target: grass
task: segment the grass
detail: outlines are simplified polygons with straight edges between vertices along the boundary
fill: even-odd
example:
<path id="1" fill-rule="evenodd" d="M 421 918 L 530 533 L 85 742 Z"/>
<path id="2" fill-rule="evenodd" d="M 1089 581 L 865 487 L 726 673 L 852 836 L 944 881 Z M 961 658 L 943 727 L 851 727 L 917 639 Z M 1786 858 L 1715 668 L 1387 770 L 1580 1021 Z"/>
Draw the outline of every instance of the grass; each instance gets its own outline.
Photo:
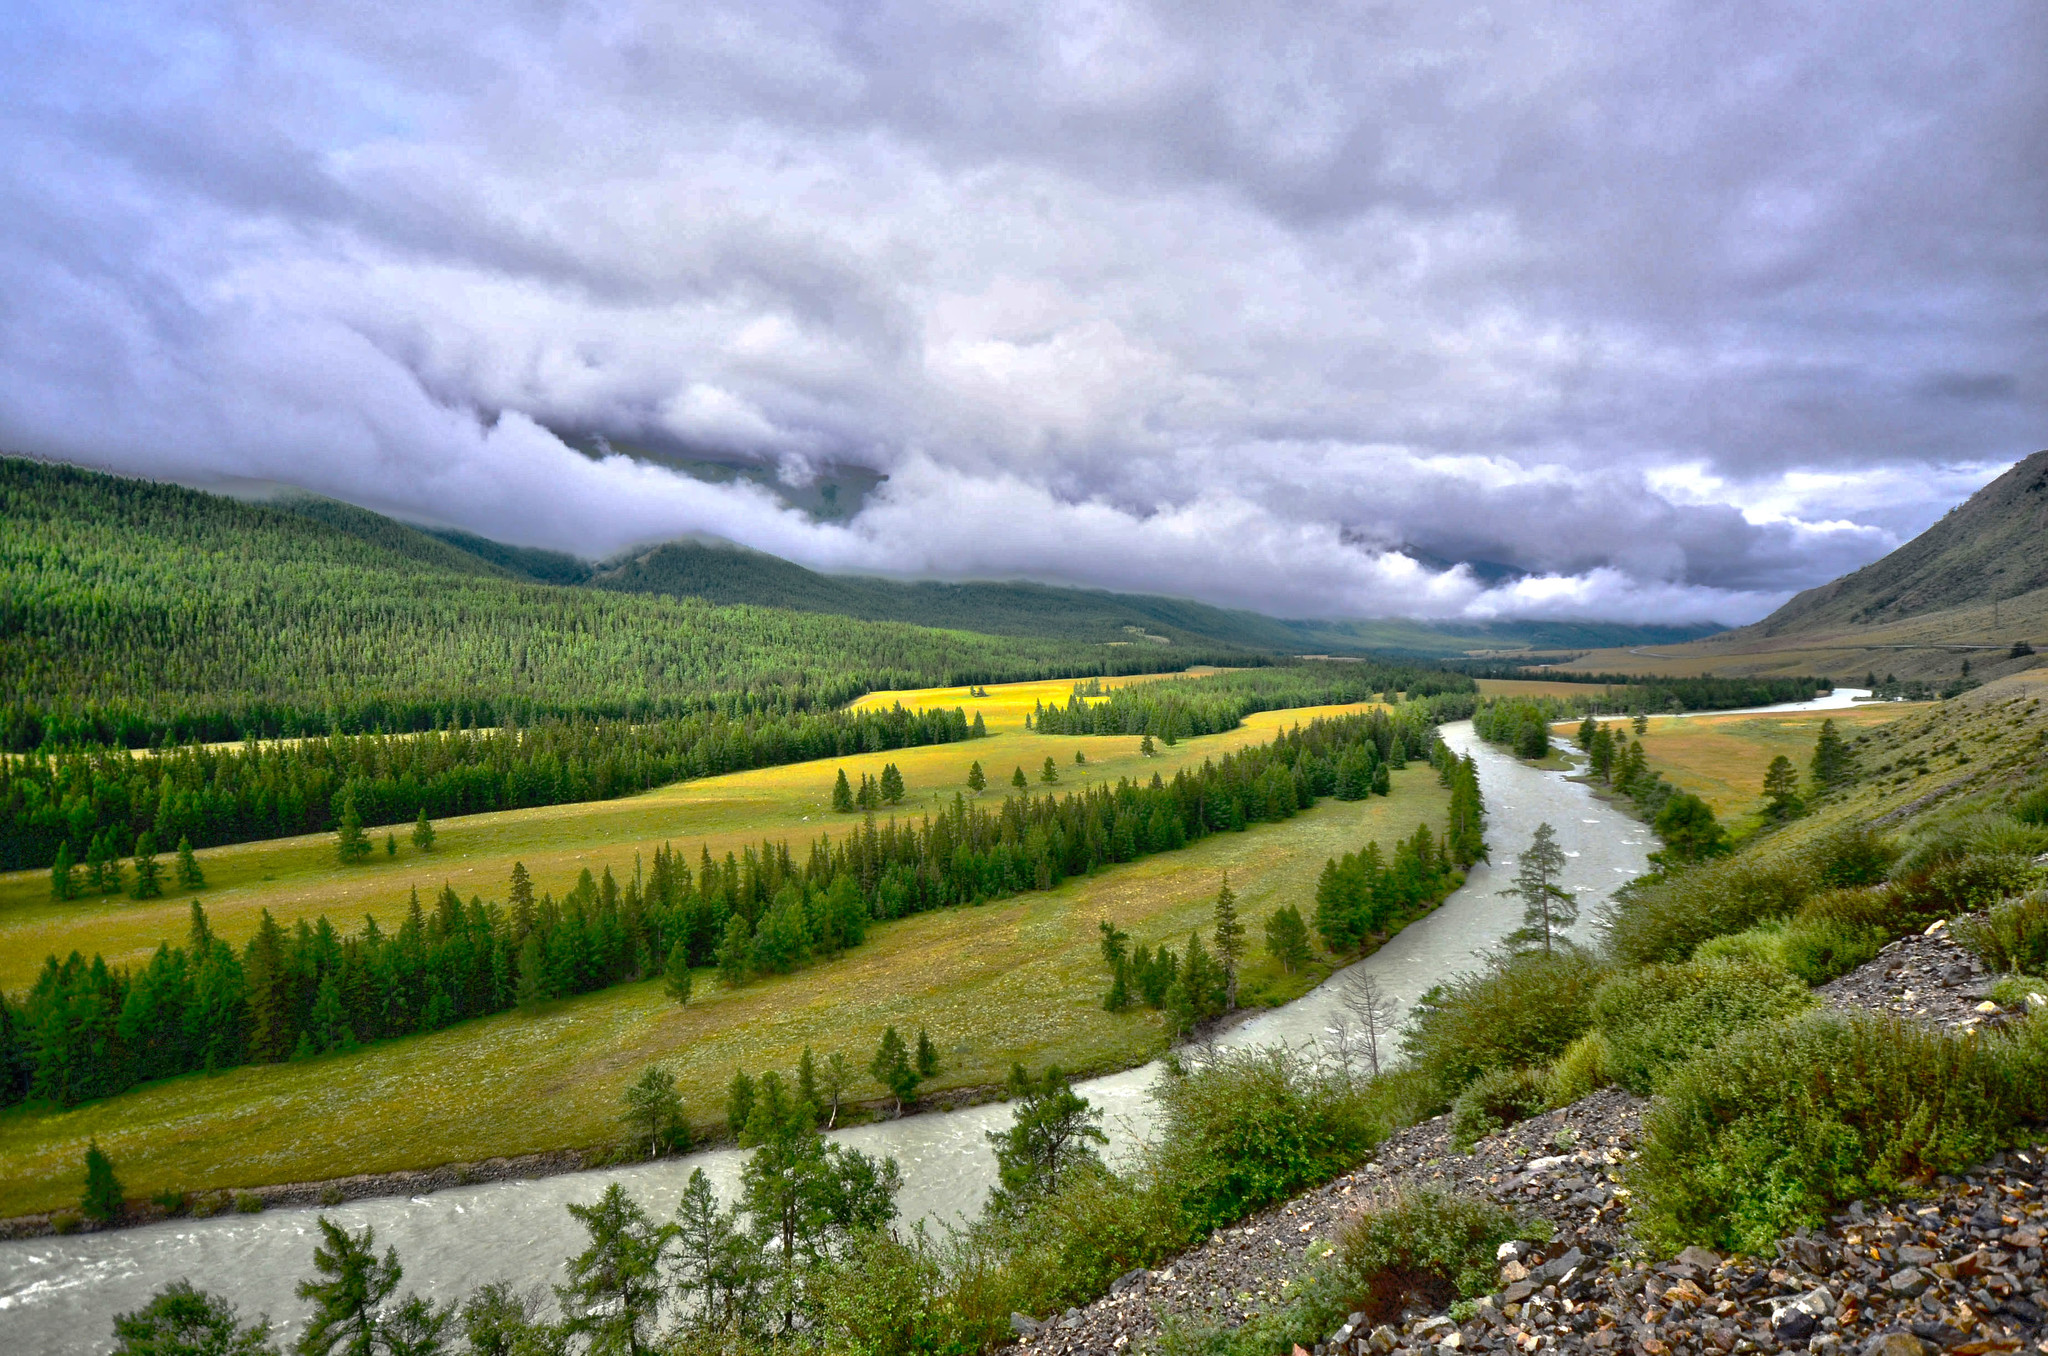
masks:
<path id="1" fill-rule="evenodd" d="M 1845 739 L 1923 708 L 1921 704 L 1884 703 L 1827 712 L 1650 718 L 1642 743 L 1650 767 L 1680 789 L 1701 796 L 1724 823 L 1737 824 L 1760 808 L 1762 779 L 1774 756 L 1787 756 L 1804 779 L 1822 721 L 1832 718 Z M 1576 722 L 1553 727 L 1568 738 L 1575 734 Z M 1606 722 L 1626 728 L 1626 721 Z"/>
<path id="2" fill-rule="evenodd" d="M 1581 682 L 1510 679 L 1482 679 L 1475 680 L 1481 697 L 1552 697 L 1572 699 L 1596 696 L 1607 690 L 1600 685 Z"/>
<path id="3" fill-rule="evenodd" d="M 318 1060 L 178 1078 L 65 1111 L 26 1107 L 0 1115 L 0 1216 L 44 1210 L 76 1201 L 85 1144 L 94 1137 L 115 1161 L 130 1196 L 309 1180 L 615 1142 L 620 1089 L 648 1063 L 662 1061 L 676 1074 L 690 1117 L 703 1130 L 718 1124 L 731 1071 L 792 1067 L 805 1044 L 864 1065 L 884 1026 L 928 1026 L 943 1055 L 933 1092 L 999 1085 L 1013 1059 L 1088 1072 L 1138 1064 L 1166 1045 L 1156 1013 L 1105 1014 L 1096 920 L 1106 917 L 1151 944 L 1206 925 L 1219 878 L 1227 870 L 1254 939 L 1273 908 L 1309 903 L 1323 860 L 1374 837 L 1387 844 L 1424 821 L 1440 825 L 1448 802 L 1430 769 L 1418 763 L 1395 775 L 1393 796 L 1349 803 L 1329 799 L 1304 814 L 985 907 L 928 914 L 874 927 L 866 944 L 829 963 L 727 992 L 705 971 L 691 1005 L 677 1009 L 652 981 L 567 1000 L 531 1015 L 510 1013 Z M 630 864 L 630 847 L 652 845 L 649 823 L 720 824 L 733 843 L 801 828 L 803 807 L 829 790 L 829 770 L 815 764 L 674 787 L 629 801 L 486 817 L 490 827 L 446 826 L 494 891 L 515 851 L 546 864 L 541 884 L 561 888 L 581 863 Z M 919 750 L 847 760 L 849 775 L 893 757 L 916 792 L 1000 747 L 1004 774 L 1025 748 L 1066 753 L 1062 783 L 1137 770 L 1136 740 L 1048 738 L 1006 732 L 926 766 Z M 309 865 L 302 879 L 241 886 L 252 902 L 217 914 L 226 926 L 246 926 L 258 902 L 324 898 L 351 885 L 339 868 Z M 1285 711 L 1252 718 L 1245 730 L 1184 743 L 1154 765 L 1211 755 L 1314 713 Z M 1328 967 L 1284 977 L 1262 956 L 1246 970 L 1245 986 L 1279 1001 L 1307 989 Z M 64 924 L 94 946 L 91 911 Z M 380 898 L 403 891 L 404 878 L 388 868 Z M 1086 744 L 1090 767 L 1072 769 L 1070 746 Z M 100 912 L 123 918 L 142 906 L 101 905 Z"/>
<path id="4" fill-rule="evenodd" d="M 1022 766 L 1038 792 L 1037 770 L 1049 753 L 1060 766 L 1061 790 L 1160 771 L 1170 779 L 1176 767 L 1271 738 L 1275 731 L 1322 714 L 1370 708 L 1361 706 L 1258 713 L 1236 731 L 1185 742 L 1142 759 L 1136 737 L 1039 736 L 1022 728 L 1035 700 L 1065 700 L 1069 681 L 991 686 L 989 698 L 969 699 L 965 687 L 871 694 L 861 705 L 960 706 L 983 715 L 992 738 L 771 768 L 675 784 L 626 798 L 458 817 L 437 821 L 435 850 L 423 855 L 410 846 L 410 824 L 372 827 L 376 851 L 366 864 L 343 869 L 336 861 L 332 834 L 306 835 L 197 852 L 209 885 L 199 896 L 217 933 L 239 944 L 252 934 L 265 907 L 286 925 L 324 913 L 345 930 L 356 930 L 367 913 L 386 925 L 402 917 L 412 887 L 427 899 L 448 882 L 464 897 L 504 898 L 513 861 L 524 861 L 538 890 L 564 894 L 584 868 L 630 878 L 635 859 L 670 841 L 695 861 L 700 842 L 716 855 L 767 839 L 788 840 L 798 855 L 820 831 L 838 832 L 855 821 L 828 810 L 834 769 L 843 767 L 854 782 L 894 761 L 902 771 L 909 792 L 899 814 L 914 815 L 964 791 L 969 762 L 980 761 L 998 798 L 1013 768 Z M 137 964 L 163 940 L 183 941 L 192 894 L 171 888 L 162 899 L 138 903 L 119 896 L 53 901 L 46 871 L 0 874 L 0 989 L 17 993 L 31 984 L 47 955 L 100 951 L 111 964 Z M 385 833 L 398 837 L 397 857 L 384 855 Z M 1086 767 L 1073 764 L 1077 749 L 1090 759 Z"/>

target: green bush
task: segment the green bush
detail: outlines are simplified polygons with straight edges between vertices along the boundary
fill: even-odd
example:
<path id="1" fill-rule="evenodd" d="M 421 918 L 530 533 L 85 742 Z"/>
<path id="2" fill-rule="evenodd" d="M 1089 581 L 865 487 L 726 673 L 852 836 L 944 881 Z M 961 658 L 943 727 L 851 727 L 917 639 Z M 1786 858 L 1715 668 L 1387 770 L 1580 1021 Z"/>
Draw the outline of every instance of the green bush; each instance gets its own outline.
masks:
<path id="1" fill-rule="evenodd" d="M 1700 945 L 1713 938 L 1743 932 L 1759 924 L 1790 917 L 1816 886 L 1817 872 L 1800 856 L 1788 855 L 1773 862 L 1760 862 L 1741 857 L 1720 859 L 1622 887 L 1606 918 L 1607 946 L 1617 960 L 1627 965 L 1680 962 L 1689 959 Z"/>
<path id="2" fill-rule="evenodd" d="M 2019 1008 L 2026 1005 L 2030 996 L 2037 994 L 2048 999 L 2048 980 L 2037 975 L 2025 974 L 2007 974 L 1998 980 L 1987 993 L 1987 997 L 2004 1007 Z"/>
<path id="3" fill-rule="evenodd" d="M 1545 1077 L 1546 1098 L 1551 1106 L 1563 1107 L 1612 1084 L 1614 1079 L 1611 1067 L 1611 1049 L 1605 1036 L 1597 1031 L 1590 1031 L 1577 1039 L 1554 1061 Z"/>
<path id="4" fill-rule="evenodd" d="M 1981 916 L 1959 918 L 1952 926 L 1953 937 L 1995 972 L 2038 972 L 2048 968 L 2048 892 L 2036 892 L 2019 899 L 1993 908 Z"/>
<path id="5" fill-rule="evenodd" d="M 882 1231 L 857 1238 L 845 1257 L 826 1267 L 816 1281 L 815 1296 L 827 1349 L 855 1356 L 934 1356 L 977 1351 L 994 1344 L 1007 1327 L 988 1329 L 985 1316 L 981 1324 L 964 1323 L 942 1265 L 928 1236 L 920 1228 L 904 1240 Z M 969 1337 L 969 1326 L 986 1329 Z"/>
<path id="6" fill-rule="evenodd" d="M 1864 964 L 1876 957 L 1890 938 L 1885 932 L 1830 920 L 1819 920 L 1811 923 L 1795 923 L 1786 929 L 1779 946 L 1779 957 L 1783 967 L 1809 985 L 1823 984 Z"/>
<path id="7" fill-rule="evenodd" d="M 1327 1070 L 1284 1048 L 1221 1052 L 1190 1068 L 1171 1064 L 1154 1093 L 1161 1110 L 1161 1135 L 1148 1163 L 1159 1185 L 1177 1201 L 1190 1233 L 1201 1234 L 1356 1165 L 1391 1129 L 1370 1085 Z"/>
<path id="8" fill-rule="evenodd" d="M 1989 908 L 2007 897 L 2024 893 L 2039 882 L 2041 873 L 2028 858 L 2013 855 L 1951 854 L 1944 852 L 1925 858 L 1915 855 L 1910 869 L 1902 869 L 1892 880 L 1900 905 L 1899 923 L 1903 926 L 1922 927 L 1938 919 L 1950 919 Z"/>
<path id="9" fill-rule="evenodd" d="M 2048 1112 L 2048 1025 L 2029 1021 L 2013 1035 L 1990 1033 L 1953 1036 L 1892 1020 L 1814 1014 L 1795 1022 L 1750 1027 L 1675 1072 L 1645 1116 L 1641 1154 L 1628 1174 L 1639 1235 L 1656 1247 L 1675 1248 L 1689 1243 L 1756 1253 L 1799 1226 L 1818 1224 L 1829 1209 L 1864 1195 L 1897 1193 L 1929 1175 L 1960 1170 L 2008 1142 L 2019 1125 Z"/>
<path id="10" fill-rule="evenodd" d="M 74 1210 L 59 1210 L 49 1215 L 49 1223 L 53 1232 L 59 1235 L 68 1235 L 75 1232 L 80 1228 L 83 1221 L 82 1215 Z"/>
<path id="11" fill-rule="evenodd" d="M 242 1214 L 261 1213 L 266 1207 L 266 1199 L 256 1192 L 242 1191 L 233 1193 L 232 1201 L 234 1212 Z"/>
<path id="12" fill-rule="evenodd" d="M 1524 1068 L 1494 1068 L 1479 1075 L 1454 1100 L 1451 1113 L 1454 1144 L 1461 1153 L 1467 1151 L 1478 1140 L 1518 1122 L 1549 1110 L 1548 1086 L 1544 1071 Z"/>
<path id="13" fill-rule="evenodd" d="M 1642 1096 L 1655 1092 L 1669 1071 L 1723 1042 L 1740 1030 L 1802 1012 L 1816 1001 L 1803 983 L 1780 967 L 1751 960 L 1696 960 L 1682 964 L 1649 966 L 1611 977 L 1595 992 L 1591 1007 L 1593 1024 L 1608 1039 L 1608 1067 L 1617 1084 Z"/>
<path id="14" fill-rule="evenodd" d="M 1495 1287 L 1498 1246 L 1520 1236 L 1540 1241 L 1550 1236 L 1547 1225 L 1523 1226 L 1510 1213 L 1487 1201 L 1439 1189 L 1423 1188 L 1399 1193 L 1388 1207 L 1364 1212 L 1339 1235 L 1331 1272 L 1347 1297 L 1347 1311 L 1363 1311 L 1372 1322 L 1387 1322 L 1411 1305 L 1428 1312 L 1440 1312 L 1456 1299 L 1486 1293 Z"/>
<path id="15" fill-rule="evenodd" d="M 1402 1047 L 1414 1067 L 1426 1073 L 1448 1097 L 1489 1069 L 1544 1065 L 1557 1056 L 1587 1028 L 1587 1004 L 1603 973 L 1596 959 L 1583 951 L 1571 949 L 1550 953 L 1526 952 L 1482 970 L 1458 976 L 1426 993 L 1415 1005 Z"/>
<path id="16" fill-rule="evenodd" d="M 1866 824 L 1838 828 L 1812 839 L 1799 850 L 1805 869 L 1811 873 L 1813 888 L 1823 890 L 1868 886 L 1882 882 L 1901 852 L 1897 845 Z"/>
<path id="17" fill-rule="evenodd" d="M 1759 924 L 1741 932 L 1708 939 L 1695 949 L 1693 959 L 1701 961 L 1737 960 L 1782 966 L 1782 943 L 1787 924 L 1779 920 Z"/>

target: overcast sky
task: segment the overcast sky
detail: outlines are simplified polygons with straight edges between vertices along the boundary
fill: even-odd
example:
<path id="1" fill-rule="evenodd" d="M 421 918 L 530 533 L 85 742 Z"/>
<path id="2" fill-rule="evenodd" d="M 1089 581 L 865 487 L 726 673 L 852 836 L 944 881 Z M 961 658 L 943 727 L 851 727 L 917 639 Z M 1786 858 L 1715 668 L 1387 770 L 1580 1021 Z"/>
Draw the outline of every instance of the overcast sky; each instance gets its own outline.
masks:
<path id="1" fill-rule="evenodd" d="M 1185 595 L 1287 615 L 1526 616 L 1740 622 L 1903 541 L 2048 437 L 2048 15 L 2040 0 L 1829 4 L 986 4 L 90 3 L 11 0 L 0 13 L 0 448 L 189 481 L 276 479 L 402 515 L 591 555 L 689 532 L 726 536 L 817 567 L 945 577 L 1025 577 Z M 750 487 L 713 487 L 627 458 L 582 458 L 549 429 L 646 438 L 776 466 L 791 483 L 848 462 L 890 477 L 850 524 L 821 526 Z M 1428 562 L 1471 559 L 1528 572 L 1499 587 Z"/>

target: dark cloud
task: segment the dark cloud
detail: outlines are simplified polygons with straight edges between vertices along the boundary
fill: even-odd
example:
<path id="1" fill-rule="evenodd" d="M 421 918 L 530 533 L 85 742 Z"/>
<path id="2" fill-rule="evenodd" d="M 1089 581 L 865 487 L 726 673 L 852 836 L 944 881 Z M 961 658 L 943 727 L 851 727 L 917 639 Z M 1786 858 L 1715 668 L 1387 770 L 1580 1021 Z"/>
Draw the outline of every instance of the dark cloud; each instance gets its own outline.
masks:
<path id="1" fill-rule="evenodd" d="M 2016 0 L 1932 13 L 1923 6 L 944 4 L 17 7 L 0 18 L 10 78 L 0 85 L 0 442 L 155 475 L 286 480 L 388 510 L 592 554 L 679 532 L 716 532 L 825 568 L 1041 578 L 1181 593 L 1285 613 L 1742 619 L 1892 547 L 2045 438 L 2048 327 L 2048 11 Z M 784 468 L 855 462 L 891 477 L 849 525 L 818 526 L 753 487 L 711 487 L 627 459 L 587 460 L 547 429 L 637 437 Z M 1490 561 L 1487 579 L 1432 561 Z"/>

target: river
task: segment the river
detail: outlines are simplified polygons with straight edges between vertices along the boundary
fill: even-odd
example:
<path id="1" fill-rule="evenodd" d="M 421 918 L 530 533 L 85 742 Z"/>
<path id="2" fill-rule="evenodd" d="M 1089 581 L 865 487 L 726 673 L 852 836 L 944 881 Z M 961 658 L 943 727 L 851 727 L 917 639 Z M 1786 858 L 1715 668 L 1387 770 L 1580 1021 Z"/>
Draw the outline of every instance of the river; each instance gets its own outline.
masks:
<path id="1" fill-rule="evenodd" d="M 172 1221 L 134 1229 L 0 1243 L 0 1348 L 9 1352 L 90 1353 L 110 1350 L 112 1316 L 139 1306 L 163 1283 L 180 1277 L 233 1299 L 247 1316 L 268 1312 L 287 1343 L 300 1331 L 305 1304 L 292 1296 L 295 1283 L 310 1272 L 317 1214 L 325 1213 L 352 1230 L 373 1225 L 379 1246 L 397 1247 L 408 1287 L 436 1300 L 451 1300 L 494 1278 L 537 1287 L 561 1279 L 563 1259 L 583 1247 L 583 1234 L 563 1206 L 593 1200 L 611 1181 L 619 1181 L 657 1217 L 668 1216 L 690 1171 L 701 1166 L 727 1198 L 735 1191 L 743 1154 L 721 1149 L 630 1167 L 448 1189 L 428 1196 L 363 1200 L 328 1209 L 275 1209 L 255 1215 Z M 1647 869 L 1649 830 L 1558 773 L 1535 769 L 1480 741 L 1465 721 L 1444 728 L 1446 742 L 1478 760 L 1492 854 L 1438 910 L 1407 927 L 1374 955 L 1358 962 L 1403 1009 L 1440 979 L 1467 967 L 1520 923 L 1520 903 L 1501 894 L 1513 877 L 1516 854 L 1545 819 L 1553 825 L 1568 861 L 1563 887 L 1578 894 L 1584 937 L 1611 890 Z M 1009 1108 L 993 1104 L 840 1130 L 832 1138 L 867 1151 L 894 1155 L 903 1169 L 902 1218 L 948 1220 L 977 1211 L 993 1177 L 994 1161 L 983 1135 L 1008 1124 Z M 1159 1071 L 1152 1065 L 1083 1082 L 1077 1089 L 1104 1111 L 1112 1161 L 1142 1143 L 1151 1122 L 1147 1089 Z M 1219 1038 L 1227 1046 L 1315 1043 L 1328 1032 L 1338 1007 L 1330 984 L 1283 1008 L 1261 1013 Z"/>

